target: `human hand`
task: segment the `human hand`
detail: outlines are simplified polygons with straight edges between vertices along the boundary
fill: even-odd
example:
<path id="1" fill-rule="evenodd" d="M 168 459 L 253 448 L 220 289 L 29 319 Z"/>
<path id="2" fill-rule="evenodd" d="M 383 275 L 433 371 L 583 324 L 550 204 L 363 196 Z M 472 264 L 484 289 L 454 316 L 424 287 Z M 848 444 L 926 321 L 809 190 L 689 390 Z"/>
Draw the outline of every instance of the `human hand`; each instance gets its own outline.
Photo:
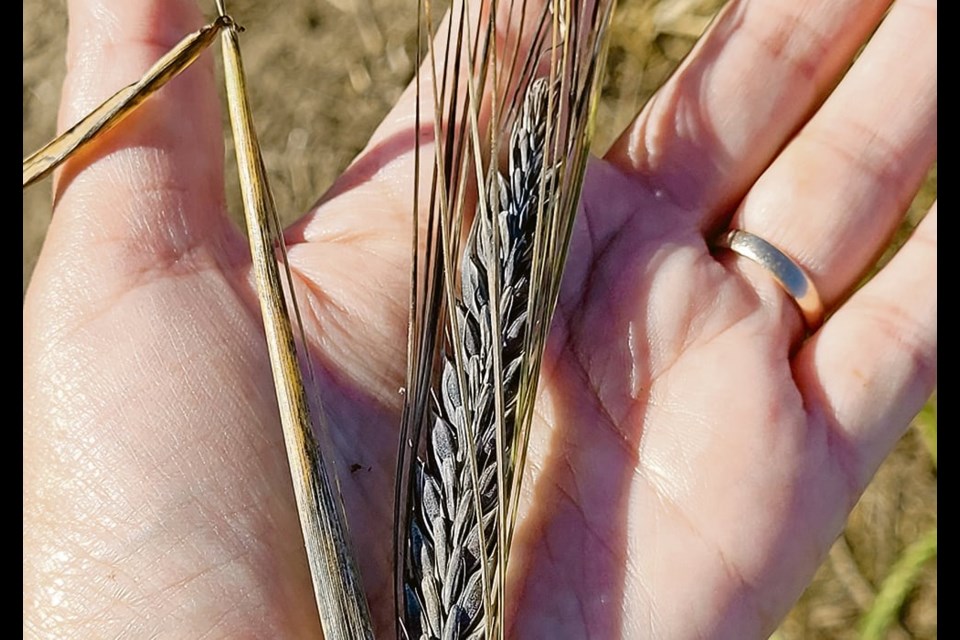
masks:
<path id="1" fill-rule="evenodd" d="M 820 105 L 887 7 L 885 2 L 810 2 L 789 8 L 752 1 L 731 5 L 685 64 L 609 154 L 590 168 L 543 378 L 524 508 L 511 562 L 515 637 L 761 637 L 776 625 L 823 557 L 860 490 L 932 388 L 936 377 L 936 211 L 930 214 L 899 256 L 868 285 L 845 300 L 893 230 L 936 152 L 936 8 L 898 3 L 843 83 Z M 177 80 L 88 154 L 69 163 L 59 178 L 57 209 L 24 308 L 24 625 L 36 634 L 309 637 L 317 627 L 244 240 L 224 216 L 219 112 L 209 63 Z M 391 525 L 399 398 L 404 369 L 412 173 L 411 93 L 407 94 L 334 190 L 287 235 L 341 470 L 362 465 L 341 479 L 362 569 L 381 632 L 392 630 Z M 72 2 L 71 68 L 61 121 L 70 122 L 140 72 L 200 20 L 190 3 Z M 727 226 L 752 230 L 792 255 L 809 271 L 833 317 L 808 341 L 796 307 L 757 265 L 708 250 L 705 236 Z"/>

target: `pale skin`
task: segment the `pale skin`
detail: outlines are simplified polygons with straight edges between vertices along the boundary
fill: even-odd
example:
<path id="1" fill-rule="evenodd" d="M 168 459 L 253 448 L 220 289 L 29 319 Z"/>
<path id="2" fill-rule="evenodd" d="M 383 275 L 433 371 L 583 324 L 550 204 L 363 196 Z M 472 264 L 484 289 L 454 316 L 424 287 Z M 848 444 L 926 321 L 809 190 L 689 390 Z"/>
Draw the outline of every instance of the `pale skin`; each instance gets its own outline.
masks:
<path id="1" fill-rule="evenodd" d="M 519 638 L 764 638 L 779 623 L 823 559 L 857 497 L 937 383 L 936 205 L 892 262 L 864 287 L 852 292 L 897 225 L 937 153 L 936 1 L 887 2 L 875 0 L 746 1 L 728 5 L 693 54 L 607 154 L 590 167 L 544 371 L 510 579 L 509 635 Z M 226 216 L 216 82 L 209 56 L 56 176 L 56 211 L 24 304 L 23 586 L 24 630 L 27 637 L 318 637 L 319 625 L 303 552 L 245 241 Z M 377 626 L 385 638 L 393 633 L 391 554 L 393 478 L 406 342 L 412 152 L 384 154 L 393 136 L 412 138 L 413 93 L 407 92 L 357 161 L 383 165 L 366 181 L 353 169 L 287 234 L 314 359 L 343 478 L 347 510 Z M 72 0 L 68 72 L 60 122 L 66 126 L 130 80 L 203 19 L 194 4 L 179 0 Z M 780 247 L 811 273 L 831 316 L 809 339 L 793 302 L 753 262 L 708 250 L 705 238 L 728 226 L 750 230 Z M 879 30 L 839 85 L 850 61 L 878 24 Z"/>

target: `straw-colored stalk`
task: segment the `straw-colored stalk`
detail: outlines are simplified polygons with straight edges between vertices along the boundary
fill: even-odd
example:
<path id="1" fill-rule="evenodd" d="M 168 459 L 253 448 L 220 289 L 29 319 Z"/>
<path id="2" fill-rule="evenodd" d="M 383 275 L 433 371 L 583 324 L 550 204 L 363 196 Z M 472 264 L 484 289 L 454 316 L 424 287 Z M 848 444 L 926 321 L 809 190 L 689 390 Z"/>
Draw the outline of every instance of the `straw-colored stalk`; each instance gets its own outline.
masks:
<path id="1" fill-rule="evenodd" d="M 221 34 L 229 111 L 234 136 L 245 216 L 256 283 L 263 319 L 296 501 L 318 608 L 326 640 L 372 639 L 373 635 L 368 606 L 350 541 L 342 500 L 334 471 L 317 445 L 312 428 L 311 412 L 308 404 L 273 242 L 279 240 L 279 222 L 270 191 L 246 93 L 246 88 L 236 29 L 232 22 Z M 224 13 L 222 2 L 218 1 L 218 8 Z"/>

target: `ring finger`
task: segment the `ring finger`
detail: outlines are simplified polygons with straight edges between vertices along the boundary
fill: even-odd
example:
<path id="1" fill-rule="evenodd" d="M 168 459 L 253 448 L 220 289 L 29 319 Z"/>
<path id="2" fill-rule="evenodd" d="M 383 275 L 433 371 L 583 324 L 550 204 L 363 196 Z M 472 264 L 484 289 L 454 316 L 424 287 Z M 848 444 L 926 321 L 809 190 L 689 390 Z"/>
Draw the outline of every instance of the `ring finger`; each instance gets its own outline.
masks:
<path id="1" fill-rule="evenodd" d="M 746 197 L 729 225 L 760 236 L 794 258 L 810 275 L 827 310 L 835 307 L 857 282 L 886 244 L 936 156 L 937 117 L 936 32 L 936 1 L 898 1 L 867 47 L 829 99 L 758 180 Z"/>

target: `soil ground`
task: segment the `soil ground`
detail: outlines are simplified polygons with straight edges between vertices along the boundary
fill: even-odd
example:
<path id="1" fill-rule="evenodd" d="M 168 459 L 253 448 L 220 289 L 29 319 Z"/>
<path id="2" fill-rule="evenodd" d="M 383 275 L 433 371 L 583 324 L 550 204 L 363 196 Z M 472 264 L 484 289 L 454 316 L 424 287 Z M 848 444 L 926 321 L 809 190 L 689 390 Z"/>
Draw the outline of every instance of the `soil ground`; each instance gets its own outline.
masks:
<path id="1" fill-rule="evenodd" d="M 415 56 L 415 4 L 407 0 L 286 0 L 281 11 L 274 2 L 231 0 L 231 13 L 248 29 L 242 41 L 256 119 L 280 210 L 293 219 L 316 199 L 363 146 L 371 132 L 411 78 Z M 823 566 L 776 636 L 781 640 L 805 639 L 844 640 L 858 637 L 857 621 L 872 601 L 877 588 L 907 546 L 937 524 L 937 471 L 917 429 L 911 429 L 879 472 Z M 598 121 L 597 149 L 603 149 L 682 59 L 720 4 L 717 0 L 620 0 L 607 79 Z M 66 17 L 63 0 L 23 0 L 23 155 L 52 137 L 64 66 Z M 937 570 L 935 561 L 927 564 L 887 637 L 929 639 L 937 638 Z M 50 183 L 23 192 L 23 291 L 27 285 L 50 218 Z M 936 195 L 936 171 L 910 214 L 914 220 Z M 235 178 L 229 173 L 227 194 L 237 194 Z M 236 195 L 230 195 L 231 210 L 240 211 Z"/>

